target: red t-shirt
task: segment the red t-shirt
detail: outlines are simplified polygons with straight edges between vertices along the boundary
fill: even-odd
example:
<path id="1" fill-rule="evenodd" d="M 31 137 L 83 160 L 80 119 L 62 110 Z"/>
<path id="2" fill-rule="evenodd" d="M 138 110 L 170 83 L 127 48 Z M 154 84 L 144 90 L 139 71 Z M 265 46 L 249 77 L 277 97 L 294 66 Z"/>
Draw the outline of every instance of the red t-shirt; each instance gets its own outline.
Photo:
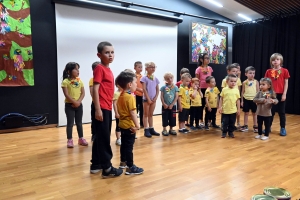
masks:
<path id="1" fill-rule="evenodd" d="M 277 94 L 283 94 L 284 90 L 285 80 L 286 79 L 290 78 L 289 71 L 286 69 L 281 67 L 279 70 L 272 69 L 268 69 L 265 74 L 265 75 L 266 78 L 270 78 L 272 81 L 274 89 Z"/>
<path id="2" fill-rule="evenodd" d="M 99 93 L 99 100 L 101 109 L 110 110 L 112 110 L 112 106 L 114 91 L 114 77 L 112 72 L 111 69 L 100 64 L 94 69 L 93 73 L 94 77 L 94 83 L 99 83 L 100 85 L 98 93 Z"/>

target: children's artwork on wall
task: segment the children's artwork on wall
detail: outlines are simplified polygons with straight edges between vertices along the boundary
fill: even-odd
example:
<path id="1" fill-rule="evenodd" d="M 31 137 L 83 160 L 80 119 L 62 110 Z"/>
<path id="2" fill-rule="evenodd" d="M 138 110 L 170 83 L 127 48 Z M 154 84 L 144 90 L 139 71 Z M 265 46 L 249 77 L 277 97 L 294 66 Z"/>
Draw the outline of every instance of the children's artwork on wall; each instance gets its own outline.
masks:
<path id="1" fill-rule="evenodd" d="M 33 57 L 32 49 L 31 26 L 30 11 L 30 7 L 29 0 L 0 0 L 0 86 L 34 86 L 34 80 Z"/>
<path id="2" fill-rule="evenodd" d="M 205 24 L 198 22 L 191 22 L 190 29 L 190 44 L 189 48 L 190 54 L 190 64 L 198 63 L 198 58 L 200 53 L 208 53 L 210 57 L 210 63 L 219 64 L 227 64 L 227 44 L 228 28 L 226 27 L 209 24 Z"/>

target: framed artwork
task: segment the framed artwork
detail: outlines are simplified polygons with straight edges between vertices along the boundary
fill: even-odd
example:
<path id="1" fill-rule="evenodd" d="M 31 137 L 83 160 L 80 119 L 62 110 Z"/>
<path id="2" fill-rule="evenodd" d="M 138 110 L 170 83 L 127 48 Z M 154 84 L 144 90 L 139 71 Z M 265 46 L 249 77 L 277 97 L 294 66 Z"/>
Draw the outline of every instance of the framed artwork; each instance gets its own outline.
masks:
<path id="1" fill-rule="evenodd" d="M 208 53 L 210 59 L 210 63 L 219 64 L 227 64 L 227 57 L 228 47 L 227 43 L 228 39 L 228 29 L 227 27 L 210 24 L 206 24 L 199 22 L 191 22 L 190 26 L 189 37 L 190 40 L 189 45 L 189 63 L 194 64 L 198 63 L 198 58 L 200 53 Z"/>

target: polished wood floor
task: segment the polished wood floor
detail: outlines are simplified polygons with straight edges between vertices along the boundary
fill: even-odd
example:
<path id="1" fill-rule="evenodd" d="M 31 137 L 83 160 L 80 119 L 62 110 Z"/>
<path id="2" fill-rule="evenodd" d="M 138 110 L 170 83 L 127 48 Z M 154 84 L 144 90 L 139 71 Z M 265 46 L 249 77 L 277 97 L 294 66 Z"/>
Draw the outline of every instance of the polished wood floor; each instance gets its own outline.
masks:
<path id="1" fill-rule="evenodd" d="M 140 199 L 189 199 L 212 200 L 220 199 L 224 200 L 248 200 L 252 195 L 262 193 L 264 188 L 268 186 L 275 186 L 284 188 L 290 191 L 295 199 L 300 198 L 300 167 L 299 124 L 300 116 L 287 115 L 287 125 L 288 137 L 279 137 L 278 115 L 273 125 L 270 140 L 264 141 L 254 139 L 255 134 L 251 131 L 247 133 L 235 132 L 236 138 L 232 139 L 226 138 L 220 138 L 220 130 L 201 131 L 184 134 L 180 134 L 176 136 L 145 138 L 142 131 L 139 132 L 134 148 L 134 159 L 137 166 L 145 168 L 144 174 L 131 176 L 123 175 L 117 178 L 102 179 L 100 175 L 93 175 L 89 173 L 91 150 L 92 145 L 85 147 L 76 145 L 73 149 L 66 148 L 66 139 L 65 128 L 52 128 L 40 130 L 28 131 L 0 135 L 0 199 L 92 199 Z M 115 137 L 112 133 L 111 144 L 114 155 L 112 162 L 115 167 L 119 165 L 119 146 L 115 146 Z M 155 116 L 155 127 L 157 131 L 161 131 L 161 116 Z M 85 136 L 90 141 L 90 125 L 88 124 L 83 127 Z M 78 138 L 74 127 L 74 140 Z"/>

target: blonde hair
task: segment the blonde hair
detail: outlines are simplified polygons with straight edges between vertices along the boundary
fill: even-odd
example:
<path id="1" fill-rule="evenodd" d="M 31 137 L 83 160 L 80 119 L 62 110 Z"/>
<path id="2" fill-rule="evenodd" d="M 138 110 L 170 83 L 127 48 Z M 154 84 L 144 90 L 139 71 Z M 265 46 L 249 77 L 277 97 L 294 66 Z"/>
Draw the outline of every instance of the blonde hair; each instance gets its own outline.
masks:
<path id="1" fill-rule="evenodd" d="M 191 82 L 193 83 L 196 82 L 200 82 L 198 78 L 194 77 L 196 78 L 192 78 Z"/>
<path id="2" fill-rule="evenodd" d="M 156 66 L 154 62 L 148 62 L 146 63 L 145 64 L 145 69 L 146 69 L 151 66 L 155 67 L 156 69 Z"/>
<path id="3" fill-rule="evenodd" d="M 271 68 L 275 67 L 272 65 L 272 61 L 273 61 L 277 58 L 279 58 L 281 62 L 280 65 L 281 67 L 283 64 L 283 56 L 279 53 L 275 53 L 271 55 L 270 60 L 270 64 Z"/>
<path id="4" fill-rule="evenodd" d="M 190 78 L 191 79 L 192 78 L 190 74 L 189 73 L 185 73 L 181 75 L 181 80 L 185 79 L 186 78 Z"/>
<path id="5" fill-rule="evenodd" d="M 271 95 L 272 98 L 276 98 L 276 93 L 275 93 L 272 81 L 270 78 L 261 78 L 260 82 L 265 82 L 270 85 L 270 91 L 269 91 Z"/>
<path id="6" fill-rule="evenodd" d="M 166 78 L 172 76 L 170 77 L 174 77 L 172 73 L 170 72 L 168 72 L 164 74 L 164 80 L 166 80 Z"/>

